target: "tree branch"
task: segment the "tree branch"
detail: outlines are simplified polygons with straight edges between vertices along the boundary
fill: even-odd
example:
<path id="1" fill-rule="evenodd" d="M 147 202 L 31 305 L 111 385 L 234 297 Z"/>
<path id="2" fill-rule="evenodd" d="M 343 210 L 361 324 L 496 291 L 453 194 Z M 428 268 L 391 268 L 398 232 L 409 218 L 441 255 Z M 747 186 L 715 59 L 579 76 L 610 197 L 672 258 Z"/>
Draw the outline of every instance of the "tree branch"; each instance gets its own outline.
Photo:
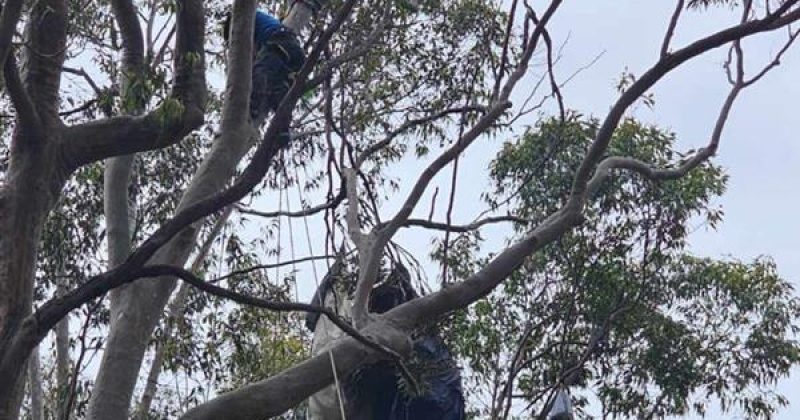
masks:
<path id="1" fill-rule="evenodd" d="M 793 33 L 790 28 L 789 33 L 789 38 L 770 63 L 766 66 L 757 74 L 751 78 L 743 82 L 743 87 L 747 87 L 757 82 L 771 70 L 781 64 L 781 59 L 797 39 L 800 34 L 800 29 L 796 30 Z"/>
<path id="2" fill-rule="evenodd" d="M 13 37 L 16 31 L 17 22 L 19 22 L 24 2 L 23 0 L 6 0 L 0 7 L 3 11 L 0 15 L 0 63 L 4 64 L 6 59 L 10 55 Z"/>
<path id="3" fill-rule="evenodd" d="M 672 39 L 674 35 L 680 16 L 684 8 L 685 0 L 677 0 L 676 7 L 671 18 L 663 40 L 660 55 L 662 58 L 668 55 L 669 51 L 669 47 Z"/>
<path id="4" fill-rule="evenodd" d="M 65 59 L 67 30 L 67 6 L 65 0 L 44 0 L 33 3 L 25 26 L 24 41 L 25 46 L 23 51 L 25 66 L 22 77 L 25 88 L 40 117 L 41 123 L 52 128 L 60 128 L 60 121 L 58 115 L 59 95 L 61 76 L 61 70 Z"/>
<path id="5" fill-rule="evenodd" d="M 15 57 L 11 53 L 6 59 L 4 66 L 4 74 L 7 91 L 16 112 L 16 117 L 21 125 L 26 129 L 33 130 L 38 130 L 41 126 L 41 121 L 38 113 L 32 101 L 21 80 Z"/>
<path id="6" fill-rule="evenodd" d="M 349 323 L 335 313 L 332 309 L 325 307 L 296 302 L 284 302 L 267 300 L 245 295 L 231 290 L 214 285 L 199 278 L 189 271 L 179 267 L 163 265 L 154 265 L 141 268 L 136 275 L 137 278 L 168 276 L 176 277 L 202 291 L 211 295 L 227 299 L 245 305 L 278 312 L 310 312 L 324 315 L 339 328 L 347 334 L 362 344 L 389 357 L 401 360 L 403 359 L 397 352 L 371 340 L 352 327 Z"/>
<path id="7" fill-rule="evenodd" d="M 362 42 L 338 56 L 333 58 L 326 62 L 320 70 L 315 72 L 315 76 L 307 82 L 306 87 L 308 89 L 315 87 L 323 83 L 326 78 L 337 68 L 346 63 L 354 60 L 368 53 L 377 42 L 383 34 L 387 24 L 391 18 L 391 3 L 387 3 L 380 21 L 376 24 L 370 32 L 364 37 Z"/>
<path id="8" fill-rule="evenodd" d="M 38 344 L 55 324 L 72 310 L 124 284 L 134 281 L 140 269 L 163 245 L 189 225 L 243 198 L 262 180 L 281 146 L 277 140 L 278 134 L 288 127 L 291 111 L 302 92 L 302 83 L 295 82 L 278 107 L 251 162 L 244 170 L 239 179 L 226 189 L 187 206 L 166 222 L 136 249 L 124 263 L 110 270 L 92 277 L 83 285 L 59 298 L 52 299 L 46 302 L 32 315 L 26 318 L 16 330 L 8 333 L 10 344 L 0 360 L 0 377 L 15 379 L 18 375 L 17 367 L 23 364 L 32 348 Z M 346 0 L 326 31 L 320 36 L 298 76 L 298 80 L 305 80 L 320 54 L 332 37 L 352 11 L 356 0 Z M 191 11 L 191 16 L 197 16 L 196 11 Z M 202 6 L 200 15 L 202 23 Z"/>
<path id="9" fill-rule="evenodd" d="M 368 159 L 375 153 L 388 146 L 395 138 L 404 133 L 421 125 L 429 123 L 452 114 L 471 112 L 486 112 L 486 108 L 479 106 L 461 106 L 443 110 L 426 116 L 406 121 L 398 128 L 388 133 L 384 139 L 371 145 L 362 152 L 358 157 L 354 165 L 355 169 L 360 169 L 364 162 Z"/>
<path id="10" fill-rule="evenodd" d="M 629 106 L 667 74 L 678 66 L 703 53 L 742 38 L 781 27 L 800 19 L 800 9 L 786 13 L 790 8 L 797 4 L 799 0 L 787 0 L 773 13 L 763 18 L 738 24 L 701 39 L 660 59 L 625 91 L 612 107 L 599 129 L 597 134 L 577 172 L 573 182 L 572 190 L 568 203 L 568 207 L 579 207 L 583 205 L 592 172 L 610 143 L 613 133 L 622 117 Z"/>
<path id="11" fill-rule="evenodd" d="M 255 265 L 244 269 L 233 271 L 223 276 L 209 280 L 209 283 L 216 283 L 237 276 L 248 274 L 255 271 L 271 269 L 289 265 L 293 265 L 305 262 L 320 260 L 326 260 L 335 259 L 336 257 L 326 255 L 322 256 L 312 256 L 271 264 L 265 264 Z"/>
<path id="12" fill-rule="evenodd" d="M 203 123 L 206 93 L 204 50 L 205 34 L 204 9 L 200 0 L 180 0 L 178 5 L 175 50 L 173 65 L 175 69 L 172 93 L 169 99 L 148 114 L 138 117 L 124 116 L 89 122 L 66 128 L 62 147 L 64 156 L 72 169 L 110 157 L 124 155 L 166 147 L 177 142 Z"/>
<path id="13" fill-rule="evenodd" d="M 408 219 L 403 225 L 403 227 L 411 227 L 413 226 L 445 231 L 460 233 L 470 232 L 476 230 L 485 225 L 504 222 L 511 222 L 525 225 L 531 222 L 517 216 L 506 216 L 490 217 L 478 220 L 469 224 L 460 226 L 444 223 L 432 222 L 428 220 L 420 219 Z"/>
<path id="14" fill-rule="evenodd" d="M 254 215 L 267 218 L 286 217 L 305 217 L 313 215 L 329 209 L 336 208 L 343 201 L 346 196 L 346 188 L 342 187 L 334 198 L 326 203 L 322 204 L 302 210 L 296 211 L 285 211 L 263 212 L 236 205 L 236 209 L 241 213 Z"/>
<path id="15" fill-rule="evenodd" d="M 362 233 L 359 221 L 359 204 L 356 173 L 354 169 L 350 168 L 344 168 L 343 173 L 347 187 L 346 189 L 348 201 L 348 205 L 346 217 L 348 228 L 348 233 L 358 249 L 361 250 L 362 246 Z"/>

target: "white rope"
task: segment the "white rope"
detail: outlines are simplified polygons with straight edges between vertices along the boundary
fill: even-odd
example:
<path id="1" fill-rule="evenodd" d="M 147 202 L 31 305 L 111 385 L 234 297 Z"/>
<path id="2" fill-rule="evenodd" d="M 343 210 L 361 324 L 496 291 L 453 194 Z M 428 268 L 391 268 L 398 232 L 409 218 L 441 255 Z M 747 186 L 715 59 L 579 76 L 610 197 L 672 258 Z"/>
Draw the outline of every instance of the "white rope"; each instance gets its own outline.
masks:
<path id="1" fill-rule="evenodd" d="M 334 379 L 334 385 L 336 389 L 339 403 L 340 412 L 342 420 L 346 420 L 345 410 L 344 405 L 343 396 L 342 398 L 341 388 L 338 377 L 335 363 L 332 351 L 329 350 L 328 352 L 332 368 Z"/>

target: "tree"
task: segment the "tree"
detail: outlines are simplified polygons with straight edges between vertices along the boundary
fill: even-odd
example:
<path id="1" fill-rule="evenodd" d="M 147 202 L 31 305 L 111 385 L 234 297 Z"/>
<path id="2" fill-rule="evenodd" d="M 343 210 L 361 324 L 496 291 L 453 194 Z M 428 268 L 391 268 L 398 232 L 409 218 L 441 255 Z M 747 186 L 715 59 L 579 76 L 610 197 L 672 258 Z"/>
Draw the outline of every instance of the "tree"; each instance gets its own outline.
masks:
<path id="1" fill-rule="evenodd" d="M 109 5 L 46 0 L 25 8 L 22 1 L 9 0 L 0 14 L 0 57 L 4 63 L 5 90 L 14 114 L 13 132 L 2 139 L 8 151 L 0 191 L 0 371 L 0 418 L 15 418 L 21 403 L 25 362 L 52 329 L 71 312 L 111 292 L 109 332 L 87 415 L 91 418 L 122 418 L 128 415 L 137 378 L 149 344 L 178 277 L 206 294 L 267 310 L 321 312 L 350 334 L 330 351 L 343 374 L 372 359 L 406 354 L 413 329 L 485 297 L 533 256 L 585 223 L 609 175 L 623 170 L 658 183 L 683 178 L 715 154 L 732 104 L 740 92 L 778 65 L 778 59 L 751 76 L 745 73 L 741 38 L 784 29 L 800 18 L 798 1 L 788 0 L 757 11 L 749 1 L 742 4 L 742 22 L 674 50 L 669 46 L 685 4 L 679 0 L 656 63 L 630 83 L 597 126 L 594 136 L 564 180 L 568 185 L 558 205 L 520 234 L 515 243 L 449 286 L 379 316 L 367 314 L 366 304 L 385 251 L 400 228 L 416 225 L 458 231 L 450 221 L 443 224 L 411 218 L 432 178 L 482 136 L 500 134 L 504 125 L 524 116 L 526 109 L 510 102 L 538 50 L 546 52 L 552 95 L 560 100 L 559 86 L 552 72 L 553 44 L 546 27 L 562 3 L 556 0 L 540 11 L 513 1 L 508 14 L 492 3 L 471 1 L 402 3 L 293 2 L 285 22 L 308 37 L 308 63 L 261 136 L 240 110 L 248 108 L 254 1 L 235 1 L 233 31 L 227 63 L 227 86 L 211 145 L 169 218 L 147 217 L 140 230 L 132 229 L 127 184 L 151 194 L 159 189 L 140 188 L 152 176 L 145 164 L 133 175 L 136 159 L 122 157 L 150 151 L 169 150 L 192 132 L 189 141 L 209 135 L 199 130 L 210 110 L 206 85 L 208 16 L 216 11 L 195 0 L 182 0 L 159 9 L 156 4 L 115 0 Z M 327 248 L 331 251 L 342 241 L 335 227 L 344 225 L 357 256 L 359 273 L 350 322 L 325 309 L 289 302 L 277 295 L 271 300 L 250 296 L 247 282 L 217 284 L 204 277 L 201 263 L 194 271 L 182 268 L 194 250 L 204 220 L 249 196 L 271 169 L 281 172 L 275 135 L 289 125 L 289 110 L 299 102 L 305 111 L 296 125 L 311 132 L 312 145 L 296 144 L 297 159 L 315 159 L 328 169 L 323 176 L 309 176 L 308 183 L 328 181 L 328 202 L 298 213 L 328 212 Z M 732 48 L 731 87 L 708 145 L 681 160 L 647 161 L 636 159 L 647 154 L 617 155 L 608 147 L 628 108 L 668 73 L 701 54 L 726 45 Z M 97 163 L 105 160 L 104 220 L 97 222 L 107 230 L 109 267 L 94 273 L 84 266 L 85 280 L 66 284 L 61 291 L 43 288 L 41 305 L 33 312 L 34 289 L 46 280 L 37 281 L 45 225 L 62 197 L 80 198 L 67 188 L 98 179 Z M 328 355 L 306 359 L 278 373 L 203 402 L 183 414 L 183 418 L 248 418 L 278 415 L 333 381 Z M 75 46 L 105 47 L 98 57 L 124 56 L 119 67 L 114 60 L 100 59 L 112 83 L 110 89 L 96 88 L 93 109 L 107 114 L 101 119 L 89 112 L 66 124 L 61 82 L 67 60 L 81 55 Z M 381 171 L 405 153 L 429 154 L 433 148 L 437 154 L 420 174 L 397 213 L 387 216 L 378 212 L 378 188 L 392 183 Z M 174 43 L 152 44 L 154 21 L 175 18 Z M 258 144 L 245 168 L 237 167 L 253 144 Z M 136 20 L 142 7 L 150 12 L 150 19 Z M 267 187 L 288 186 L 272 176 Z M 315 8 L 324 6 L 309 27 Z M 170 57 L 172 71 L 161 64 Z M 165 157 L 150 155 L 156 165 Z M 25 28 L 15 42 L 17 26 Z"/>
<path id="2" fill-rule="evenodd" d="M 472 389 L 491 397 L 482 414 L 491 418 L 507 418 L 514 402 L 525 401 L 524 417 L 533 418 L 547 412 L 555 391 L 561 385 L 571 386 L 579 409 L 586 408 L 590 397 L 600 401 L 603 416 L 646 418 L 705 413 L 711 400 L 718 399 L 724 409 L 741 408 L 748 418 L 766 418 L 787 401 L 766 388 L 800 360 L 800 347 L 790 338 L 796 329 L 800 307 L 791 285 L 778 277 L 774 264 L 765 258 L 749 263 L 701 259 L 685 254 L 684 247 L 692 221 L 701 219 L 713 226 L 721 219 L 720 210 L 708 204 L 723 191 L 726 178 L 718 167 L 705 163 L 677 181 L 657 184 L 630 173 L 619 173 L 598 191 L 594 202 L 585 209 L 586 221 L 530 259 L 495 292 L 458 315 L 449 333 L 474 372 Z M 578 164 L 581 152 L 595 135 L 599 122 L 571 114 L 565 121 L 557 118 L 540 122 L 516 142 L 507 144 L 491 167 L 498 194 L 490 196 L 491 201 L 513 202 L 513 215 L 533 223 L 550 213 L 569 187 L 568 178 Z M 615 132 L 608 151 L 663 165 L 676 159 L 672 134 L 627 118 Z M 462 252 L 453 265 L 457 276 L 459 262 L 474 264 Z M 454 242 L 473 245 L 469 237 Z M 692 403 L 691 395 L 704 395 Z"/>

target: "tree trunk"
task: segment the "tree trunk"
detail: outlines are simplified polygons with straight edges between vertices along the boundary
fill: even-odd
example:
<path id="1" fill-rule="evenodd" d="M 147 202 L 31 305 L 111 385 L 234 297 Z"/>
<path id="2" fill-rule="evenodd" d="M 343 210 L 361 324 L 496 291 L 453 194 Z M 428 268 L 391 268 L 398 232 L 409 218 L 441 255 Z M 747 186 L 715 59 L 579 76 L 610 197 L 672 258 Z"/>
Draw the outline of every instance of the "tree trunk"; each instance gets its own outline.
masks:
<path id="1" fill-rule="evenodd" d="M 12 150 L 7 180 L 3 195 L 5 200 L 0 228 L 0 330 L 0 355 L 5 354 L 4 349 L 24 318 L 31 314 L 37 254 L 40 236 L 47 214 L 54 204 L 57 197 L 53 191 L 59 191 L 62 184 L 47 168 L 53 168 L 52 153 L 48 153 L 44 139 L 31 137 L 23 133 L 16 133 L 11 146 L 23 142 L 26 149 L 31 147 L 35 150 Z M 0 382 L 0 419 L 13 419 L 17 417 L 23 394 L 25 377 L 21 368 L 13 372 L 0 372 L 3 378 Z M 21 360 L 16 366 L 24 365 L 25 360 Z"/>
<path id="2" fill-rule="evenodd" d="M 56 391 L 55 412 L 58 420 L 69 420 L 69 413 L 65 413 L 70 380 L 69 375 L 71 369 L 69 339 L 69 317 L 67 316 L 58 323 L 56 329 Z M 59 286 L 59 295 L 65 293 L 65 286 Z"/>
<path id="3" fill-rule="evenodd" d="M 108 236 L 109 270 L 123 263 L 131 252 L 131 236 L 132 232 L 130 199 L 128 191 L 135 155 L 128 155 L 107 159 L 105 163 L 104 178 L 104 211 Z M 142 89 L 133 89 L 134 84 L 145 82 L 144 44 L 141 25 L 136 15 L 136 8 L 131 0 L 111 0 L 111 7 L 122 36 L 124 48 L 122 65 L 120 70 L 121 90 L 124 102 L 130 104 L 122 113 L 136 115 L 143 113 L 148 97 L 139 93 Z M 108 342 L 90 399 L 87 418 L 95 419 L 127 418 L 130 401 L 137 375 L 119 375 L 111 358 L 120 358 L 119 349 L 110 349 L 112 343 Z M 125 287 L 110 291 L 111 311 L 111 326 L 117 320 L 126 316 L 121 302 Z M 136 364 L 136 358 L 128 359 L 124 357 L 120 359 L 113 359 L 126 364 Z"/>
<path id="4" fill-rule="evenodd" d="M 132 232 L 131 217 L 132 211 L 128 191 L 135 154 L 107 159 L 105 163 L 104 174 L 104 211 L 107 235 L 108 262 L 109 270 L 125 261 L 131 250 L 131 239 Z M 115 289 L 109 293 L 111 304 L 111 317 L 116 319 L 120 289 Z"/>
<path id="5" fill-rule="evenodd" d="M 178 320 L 182 319 L 192 287 L 189 283 L 183 283 L 179 288 L 173 300 L 169 305 L 167 321 L 164 326 L 163 341 L 157 343 L 155 352 L 140 403 L 136 410 L 135 419 L 144 420 L 148 419 L 149 411 L 158 388 L 158 380 L 166 351 L 167 345 L 173 338 L 173 327 Z M 232 211 L 232 207 L 228 207 L 215 223 L 197 254 L 190 270 L 195 273 L 199 271 L 212 246 L 228 219 Z"/>
<path id="6" fill-rule="evenodd" d="M 113 412 L 90 413 L 89 419 L 103 420 L 127 416 L 132 396 L 151 336 L 174 289 L 177 280 L 170 277 L 152 279 L 142 279 L 121 290 L 119 294 L 117 315 L 112 319 L 105 351 L 98 378 L 97 399 L 111 399 L 117 407 Z M 180 201 L 177 212 L 223 189 L 232 177 L 240 160 L 258 139 L 258 130 L 254 128 L 252 136 L 218 136 Z M 195 246 L 200 221 L 178 234 L 151 259 L 151 264 L 184 265 Z M 298 17 L 286 22 L 295 25 L 292 29 L 298 29 L 308 22 L 311 13 L 297 13 L 298 8 L 307 9 L 301 2 L 296 2 L 292 13 Z M 103 387 L 98 386 L 103 376 Z"/>
<path id="7" fill-rule="evenodd" d="M 28 365 L 28 379 L 27 379 L 31 405 L 30 412 L 31 420 L 44 420 L 43 413 L 43 403 L 42 380 L 40 368 L 40 357 L 38 345 L 32 353 Z"/>

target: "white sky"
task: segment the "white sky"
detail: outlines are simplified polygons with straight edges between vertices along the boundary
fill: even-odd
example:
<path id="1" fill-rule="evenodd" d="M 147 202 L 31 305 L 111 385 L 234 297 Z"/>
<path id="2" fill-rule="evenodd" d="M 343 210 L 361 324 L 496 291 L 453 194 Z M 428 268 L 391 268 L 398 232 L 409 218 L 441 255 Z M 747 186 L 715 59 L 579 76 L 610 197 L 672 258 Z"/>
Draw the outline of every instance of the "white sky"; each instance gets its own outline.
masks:
<path id="1" fill-rule="evenodd" d="M 769 255 L 774 258 L 783 277 L 800 287 L 800 261 L 797 257 L 799 227 L 796 222 L 797 188 L 792 179 L 800 179 L 800 144 L 796 141 L 797 101 L 800 97 L 797 75 L 800 68 L 800 51 L 796 48 L 782 60 L 782 66 L 745 92 L 738 100 L 725 131 L 715 162 L 723 166 L 730 176 L 727 193 L 719 200 L 726 215 L 717 232 L 699 228 L 690 238 L 691 250 L 700 255 L 714 257 L 731 256 L 746 260 L 761 255 Z M 613 82 L 626 65 L 634 74 L 639 74 L 654 61 L 674 2 L 668 1 L 615 0 L 611 1 L 571 1 L 558 13 L 553 31 L 555 39 L 561 39 L 570 31 L 572 39 L 565 50 L 562 68 L 566 70 L 578 66 L 597 51 L 606 50 L 600 62 L 564 90 L 568 105 L 581 111 L 602 115 L 615 97 Z M 678 70 L 655 88 L 656 106 L 654 112 L 641 107 L 637 116 L 670 128 L 678 134 L 679 143 L 688 148 L 703 146 L 711 131 L 720 105 L 729 89 L 721 67 L 726 51 L 720 49 Z M 715 9 L 709 13 L 692 13 L 684 15 L 673 45 L 681 46 L 712 30 L 721 28 L 734 22 L 736 15 L 727 9 Z M 785 32 L 776 36 L 762 36 L 744 44 L 750 69 L 757 71 L 780 48 Z M 779 412 L 778 419 L 800 419 L 800 370 L 795 369 L 793 377 L 780 383 L 779 389 L 793 404 Z"/>
<path id="2" fill-rule="evenodd" d="M 781 275 L 800 287 L 800 259 L 795 258 L 799 227 L 795 222 L 797 188 L 791 180 L 800 178 L 800 145 L 796 141 L 795 124 L 800 91 L 797 76 L 800 66 L 799 44 L 783 58 L 782 65 L 739 97 L 726 128 L 715 162 L 725 168 L 729 176 L 728 191 L 719 201 L 725 212 L 724 221 L 716 232 L 700 227 L 690 238 L 690 251 L 702 256 L 739 258 L 746 261 L 760 255 L 771 255 L 775 260 Z M 549 27 L 556 45 L 570 37 L 557 68 L 562 79 L 604 51 L 600 60 L 563 89 L 567 107 L 602 118 L 617 96 L 615 85 L 624 70 L 639 75 L 655 62 L 674 1 L 615 0 L 611 1 L 566 0 Z M 675 131 L 682 150 L 700 147 L 706 144 L 721 104 L 729 90 L 722 66 L 727 51 L 722 48 L 692 61 L 663 80 L 654 89 L 656 104 L 654 111 L 639 106 L 634 113 L 638 117 Z M 488 185 L 485 168 L 502 140 L 482 140 L 467 152 L 462 162 L 454 221 L 470 222 L 482 209 L 478 196 Z M 736 22 L 738 14 L 726 8 L 718 8 L 705 12 L 684 13 L 672 45 L 674 49 Z M 743 44 L 750 69 L 757 72 L 783 44 L 785 32 L 775 35 L 757 37 Z M 777 389 L 794 404 L 778 413 L 777 419 L 800 419 L 800 370 L 796 369 L 792 378 L 782 381 Z M 419 251 L 415 254 L 422 258 L 427 254 L 431 234 L 417 230 L 400 232 L 399 242 Z M 441 187 L 435 220 L 443 220 L 451 170 L 447 168 L 435 179 Z M 499 251 L 507 229 L 496 227 L 481 230 L 488 239 L 483 249 Z M 397 170 L 397 174 L 418 174 L 422 163 L 406 162 Z M 426 217 L 429 208 L 432 186 L 416 214 Z M 732 418 L 712 411 L 708 418 Z M 405 175 L 402 193 L 411 188 Z M 385 208 L 395 208 L 400 203 L 386 203 Z M 428 274 L 435 278 L 437 270 L 432 266 Z"/>

